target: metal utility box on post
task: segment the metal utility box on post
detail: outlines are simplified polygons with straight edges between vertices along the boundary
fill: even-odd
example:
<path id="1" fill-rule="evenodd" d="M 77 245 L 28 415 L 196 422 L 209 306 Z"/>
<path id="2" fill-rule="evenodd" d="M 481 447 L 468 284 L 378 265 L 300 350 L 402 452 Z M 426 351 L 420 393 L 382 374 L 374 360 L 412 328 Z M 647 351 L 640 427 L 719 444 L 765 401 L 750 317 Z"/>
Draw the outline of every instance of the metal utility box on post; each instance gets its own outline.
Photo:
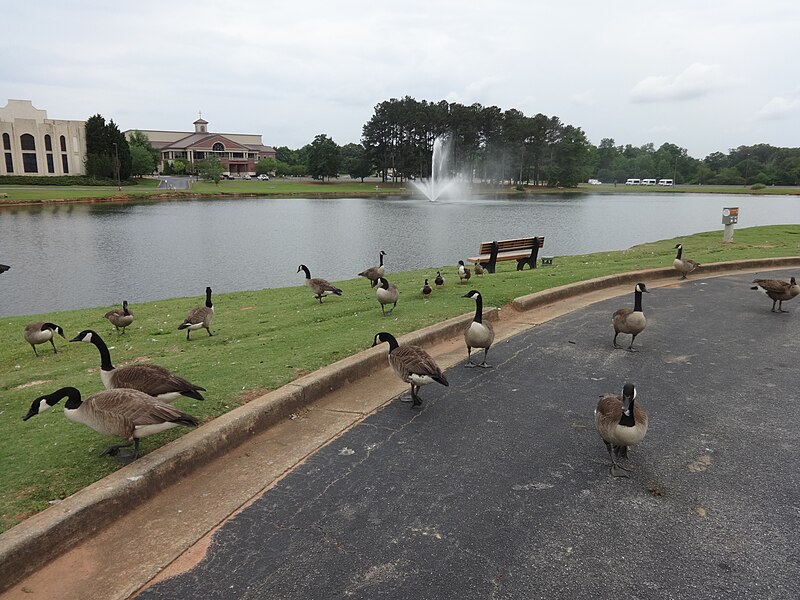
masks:
<path id="1" fill-rule="evenodd" d="M 733 242 L 734 226 L 738 221 L 739 207 L 724 207 L 722 214 L 722 222 L 725 227 L 724 230 L 724 235 L 723 242 Z"/>

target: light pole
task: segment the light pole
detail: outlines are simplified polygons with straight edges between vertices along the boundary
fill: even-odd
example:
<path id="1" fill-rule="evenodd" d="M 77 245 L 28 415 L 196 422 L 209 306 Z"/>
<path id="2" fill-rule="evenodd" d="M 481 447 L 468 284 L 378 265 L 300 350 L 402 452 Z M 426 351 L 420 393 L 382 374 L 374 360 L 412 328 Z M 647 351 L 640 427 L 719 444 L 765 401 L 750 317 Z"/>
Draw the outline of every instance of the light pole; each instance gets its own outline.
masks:
<path id="1" fill-rule="evenodd" d="M 676 177 L 677 171 L 677 164 L 679 156 L 680 155 L 676 155 L 674 164 L 673 173 L 673 185 L 677 185 L 677 181 Z"/>
<path id="2" fill-rule="evenodd" d="M 118 143 L 113 143 L 115 150 L 115 171 L 118 188 L 118 191 L 121 191 L 120 172 L 120 166 L 118 152 Z"/>

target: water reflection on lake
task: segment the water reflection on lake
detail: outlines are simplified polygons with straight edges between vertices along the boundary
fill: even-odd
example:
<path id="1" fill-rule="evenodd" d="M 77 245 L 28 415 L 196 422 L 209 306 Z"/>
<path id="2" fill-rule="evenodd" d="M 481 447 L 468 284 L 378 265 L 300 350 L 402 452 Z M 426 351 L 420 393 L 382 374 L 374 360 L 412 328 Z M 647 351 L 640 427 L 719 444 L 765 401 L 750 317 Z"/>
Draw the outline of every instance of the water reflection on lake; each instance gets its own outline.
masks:
<path id="1" fill-rule="evenodd" d="M 308 264 L 313 275 L 335 280 L 351 278 L 366 267 L 376 264 L 379 250 L 386 250 L 387 272 L 456 264 L 458 260 L 474 255 L 481 241 L 541 234 L 546 236 L 545 254 L 565 255 L 626 248 L 634 244 L 721 228 L 721 211 L 724 206 L 740 206 L 740 227 L 799 222 L 800 204 L 797 197 L 769 197 L 658 193 L 636 194 L 559 195 L 526 199 L 471 199 L 436 202 L 406 198 L 201 200 L 126 204 L 74 204 L 0 208 L 0 261 L 13 267 L 0 276 L 0 315 L 29 314 L 82 307 L 101 306 L 179 296 L 201 296 L 206 284 L 217 292 L 298 285 L 303 279 L 296 272 L 299 263 Z"/>

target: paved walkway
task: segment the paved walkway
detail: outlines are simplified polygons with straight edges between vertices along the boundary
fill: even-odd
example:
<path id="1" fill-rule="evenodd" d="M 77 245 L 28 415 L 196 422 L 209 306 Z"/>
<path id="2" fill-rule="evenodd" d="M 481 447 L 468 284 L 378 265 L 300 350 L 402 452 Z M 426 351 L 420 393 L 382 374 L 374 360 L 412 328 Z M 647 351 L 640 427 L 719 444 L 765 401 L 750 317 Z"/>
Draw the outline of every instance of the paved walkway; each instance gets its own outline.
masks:
<path id="1" fill-rule="evenodd" d="M 797 410 L 797 368 L 800 345 L 800 299 L 786 304 L 789 314 L 770 313 L 771 300 L 749 289 L 752 273 L 657 288 L 643 299 L 649 327 L 637 340 L 638 354 L 611 348 L 610 314 L 618 307 L 632 305 L 633 295 L 601 302 L 541 325 L 497 345 L 489 354 L 492 370 L 453 368 L 447 371 L 450 387 L 426 386 L 421 411 L 395 401 L 314 454 L 220 528 L 206 546 L 199 546 L 175 567 L 184 572 L 150 586 L 138 596 L 143 599 L 354 598 L 567 598 L 794 599 L 800 596 L 800 506 L 797 469 L 800 416 Z M 607 452 L 593 428 L 592 412 L 599 394 L 619 391 L 626 380 L 637 383 L 638 401 L 650 414 L 650 430 L 643 444 L 630 452 L 634 475 L 628 480 L 609 477 Z"/>

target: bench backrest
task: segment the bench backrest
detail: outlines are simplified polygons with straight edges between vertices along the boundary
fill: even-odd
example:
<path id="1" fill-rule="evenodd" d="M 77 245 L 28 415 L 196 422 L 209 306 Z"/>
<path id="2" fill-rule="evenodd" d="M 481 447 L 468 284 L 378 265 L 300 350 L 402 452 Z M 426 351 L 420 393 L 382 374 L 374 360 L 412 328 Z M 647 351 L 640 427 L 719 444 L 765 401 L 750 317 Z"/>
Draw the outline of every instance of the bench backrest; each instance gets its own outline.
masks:
<path id="1" fill-rule="evenodd" d="M 522 238 L 498 241 L 498 252 L 506 252 L 529 249 L 533 247 L 534 241 L 534 237 L 530 237 L 526 238 Z M 486 242 L 481 243 L 479 253 L 482 254 L 491 254 L 493 242 Z M 539 247 L 544 247 L 544 236 L 539 236 Z"/>

